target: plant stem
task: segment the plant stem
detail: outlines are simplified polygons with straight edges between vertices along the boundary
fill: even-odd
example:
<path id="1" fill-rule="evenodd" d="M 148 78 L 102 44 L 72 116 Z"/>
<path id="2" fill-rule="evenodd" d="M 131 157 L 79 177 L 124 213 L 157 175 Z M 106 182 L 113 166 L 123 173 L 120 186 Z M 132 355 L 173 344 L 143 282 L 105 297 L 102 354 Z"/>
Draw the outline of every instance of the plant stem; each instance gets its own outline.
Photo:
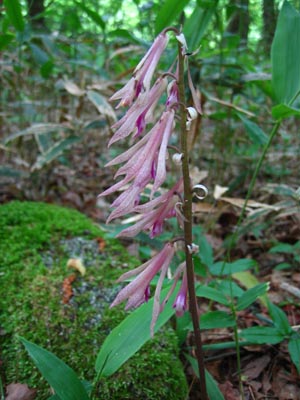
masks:
<path id="1" fill-rule="evenodd" d="M 276 134 L 280 126 L 282 120 L 278 120 L 280 121 L 277 121 L 272 130 L 269 137 L 268 141 L 265 146 L 259 160 L 258 161 L 256 165 L 255 170 L 251 179 L 243 207 L 237 223 L 237 228 L 230 242 L 229 248 L 229 252 L 230 252 L 239 234 L 239 229 L 245 214 L 248 203 L 255 185 L 258 174 L 261 168 L 263 162 L 267 153 Z"/>
<path id="2" fill-rule="evenodd" d="M 259 172 L 266 155 L 277 132 L 281 124 L 281 120 L 278 120 L 274 126 L 270 134 L 268 141 L 265 146 L 261 155 L 256 165 L 255 170 L 252 176 L 247 193 L 237 224 L 237 228 L 234 234 L 232 235 L 227 252 L 227 260 L 229 260 L 231 251 L 238 237 L 239 233 L 239 229 L 243 220 L 244 216 L 246 212 L 247 205 L 252 193 Z M 232 303 L 232 310 L 236 324 L 234 330 L 234 335 L 236 347 L 237 361 L 237 366 L 239 378 L 239 384 L 240 394 L 243 400 L 244 399 L 243 386 L 241 371 L 240 346 L 238 335 L 237 324 L 237 317 L 235 309 Z M 223 269 L 225 265 L 225 260 L 222 268 Z M 232 284 L 232 275 L 230 278 Z"/>
<path id="3" fill-rule="evenodd" d="M 181 146 L 181 150 L 183 154 L 182 163 L 182 170 L 184 186 L 184 196 L 183 213 L 185 218 L 184 225 L 185 252 L 186 256 L 186 263 L 188 287 L 189 299 L 189 309 L 192 319 L 195 339 L 196 351 L 196 355 L 198 364 L 200 383 L 200 400 L 208 400 L 205 376 L 204 359 L 200 327 L 196 294 L 195 289 L 195 278 L 193 261 L 191 251 L 190 253 L 189 248 L 192 244 L 192 193 L 190 180 L 188 148 L 187 143 L 186 121 L 184 72 L 184 57 L 182 54 L 181 43 L 178 44 L 179 75 L 178 88 L 179 92 L 180 112 L 180 127 L 181 133 L 180 138 Z"/>

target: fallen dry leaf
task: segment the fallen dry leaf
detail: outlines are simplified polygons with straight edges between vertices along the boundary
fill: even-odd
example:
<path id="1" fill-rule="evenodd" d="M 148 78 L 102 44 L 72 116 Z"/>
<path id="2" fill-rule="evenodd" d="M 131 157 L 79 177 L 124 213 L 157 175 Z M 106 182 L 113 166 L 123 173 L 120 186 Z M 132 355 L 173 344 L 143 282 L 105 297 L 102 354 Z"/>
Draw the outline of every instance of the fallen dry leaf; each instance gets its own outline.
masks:
<path id="1" fill-rule="evenodd" d="M 31 400 L 35 399 L 36 395 L 36 391 L 35 389 L 31 389 L 26 385 L 28 384 L 15 383 L 11 383 L 6 387 L 6 391 L 7 397 L 6 395 L 6 400 Z"/>
<path id="2" fill-rule="evenodd" d="M 86 269 L 82 262 L 83 261 L 79 258 L 72 258 L 68 260 L 67 265 L 68 268 L 72 268 L 76 270 L 83 276 L 85 275 L 86 271 Z"/>
<path id="3" fill-rule="evenodd" d="M 240 400 L 240 398 L 239 394 L 237 390 L 233 388 L 233 385 L 228 381 L 225 382 L 219 385 L 219 387 L 221 391 L 224 396 L 225 400 Z"/>
<path id="4" fill-rule="evenodd" d="M 65 81 L 63 81 L 63 85 L 66 90 L 71 94 L 75 96 L 79 96 L 79 97 L 84 95 L 85 94 L 85 90 L 80 89 L 74 82 L 67 80 Z"/>
<path id="5" fill-rule="evenodd" d="M 257 378 L 263 371 L 268 365 L 271 359 L 269 355 L 264 355 L 263 357 L 257 358 L 249 363 L 243 371 L 243 375 L 247 377 L 248 380 L 251 380 Z"/>
<path id="6" fill-rule="evenodd" d="M 63 293 L 63 302 L 64 304 L 68 304 L 74 293 L 73 292 L 72 284 L 75 280 L 76 279 L 76 275 L 74 274 L 64 279 L 62 287 Z"/>
<path id="7" fill-rule="evenodd" d="M 101 252 L 103 251 L 106 245 L 106 244 L 105 240 L 101 237 L 97 237 L 96 240 L 98 243 L 100 253 Z"/>

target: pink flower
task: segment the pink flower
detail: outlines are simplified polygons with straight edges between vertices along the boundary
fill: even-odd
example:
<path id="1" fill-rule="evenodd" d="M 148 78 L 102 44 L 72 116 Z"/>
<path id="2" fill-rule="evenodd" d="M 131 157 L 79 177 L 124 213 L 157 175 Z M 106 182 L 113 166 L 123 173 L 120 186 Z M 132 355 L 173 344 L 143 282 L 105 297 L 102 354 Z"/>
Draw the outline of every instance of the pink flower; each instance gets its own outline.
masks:
<path id="1" fill-rule="evenodd" d="M 127 161 L 117 172 L 115 176 L 126 175 L 123 179 L 98 196 L 104 196 L 112 193 L 120 189 L 130 182 L 130 186 L 114 201 L 112 205 L 115 209 L 108 218 L 107 223 L 113 219 L 124 215 L 132 211 L 137 202 L 139 195 L 153 178 L 153 166 L 157 165 L 154 181 L 154 188 L 158 188 L 164 181 L 166 173 L 166 159 L 167 143 L 172 132 L 174 120 L 174 110 L 169 110 L 164 112 L 161 118 L 144 138 L 130 149 L 110 162 L 108 165 L 112 165 L 116 163 Z"/>
<path id="2" fill-rule="evenodd" d="M 166 88 L 167 82 L 166 78 L 159 78 L 148 93 L 144 93 L 140 95 L 123 117 L 112 126 L 113 130 L 114 129 L 118 128 L 110 140 L 108 146 L 121 139 L 123 139 L 130 135 L 133 131 L 134 136 L 139 136 L 143 131 L 146 125 L 146 123 L 151 122 L 152 115 L 152 111 L 155 106 Z"/>
<path id="3" fill-rule="evenodd" d="M 183 273 L 183 277 L 180 289 L 176 297 L 173 307 L 176 311 L 176 316 L 179 317 L 183 315 L 187 308 L 187 296 L 188 290 L 187 277 L 186 268 L 185 268 Z"/>
<path id="4" fill-rule="evenodd" d="M 156 321 L 160 312 L 160 295 L 163 282 L 175 251 L 172 243 L 167 243 L 162 250 L 151 259 L 137 268 L 127 272 L 118 279 L 118 282 L 123 281 L 133 276 L 137 275 L 135 279 L 132 281 L 120 291 L 110 307 L 113 307 L 119 304 L 125 300 L 127 300 L 125 309 L 135 308 L 148 300 L 149 294 L 149 287 L 152 280 L 157 273 L 160 272 L 160 276 L 156 288 L 154 298 L 153 312 L 151 326 L 151 333 L 153 334 Z"/>
<path id="5" fill-rule="evenodd" d="M 139 96 L 142 91 L 148 92 L 150 88 L 151 80 L 156 67 L 162 54 L 166 47 L 168 42 L 168 36 L 164 33 L 160 33 L 156 38 L 152 45 L 137 66 L 134 71 L 133 76 L 124 87 L 115 93 L 109 100 L 121 100 L 117 107 L 124 106 L 130 106 L 135 99 Z"/>
<path id="6" fill-rule="evenodd" d="M 150 239 L 162 233 L 164 221 L 176 215 L 175 206 L 178 200 L 176 194 L 182 192 L 183 188 L 183 183 L 182 178 L 174 187 L 167 192 L 144 204 L 135 206 L 133 211 L 137 212 L 142 213 L 141 219 L 136 223 L 120 232 L 116 237 L 134 237 L 143 230 L 144 231 L 150 230 Z"/>

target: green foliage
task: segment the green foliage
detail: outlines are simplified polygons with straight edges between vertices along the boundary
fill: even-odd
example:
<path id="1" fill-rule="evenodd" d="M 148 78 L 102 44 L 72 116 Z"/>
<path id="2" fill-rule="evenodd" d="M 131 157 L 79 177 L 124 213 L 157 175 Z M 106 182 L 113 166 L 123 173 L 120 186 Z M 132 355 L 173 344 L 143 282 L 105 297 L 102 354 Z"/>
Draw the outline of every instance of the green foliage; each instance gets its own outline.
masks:
<path id="1" fill-rule="evenodd" d="M 300 89 L 300 55 L 298 49 L 299 49 L 300 35 L 300 13 L 296 11 L 288 1 L 285 1 L 281 9 L 279 16 L 275 35 L 272 47 L 272 81 L 277 100 L 279 103 L 283 103 L 287 105 L 292 105 L 299 93 Z"/>
<path id="2" fill-rule="evenodd" d="M 61 400 L 86 400 L 90 399 L 86 390 L 74 371 L 61 360 L 56 357 L 55 355 L 35 344 L 30 342 L 23 338 L 19 338 L 37 367 Z"/>
<path id="3" fill-rule="evenodd" d="M 220 400 L 224 400 L 224 398 L 217 384 L 217 383 L 208 371 L 206 369 L 205 373 L 207 389 L 209 399 Z M 185 355 L 186 357 L 190 363 L 194 371 L 199 378 L 199 371 L 196 359 L 186 354 Z"/>
<path id="4" fill-rule="evenodd" d="M 26 355 L 15 335 L 22 336 L 35 345 L 29 347 L 32 355 L 38 345 L 48 349 L 46 353 L 37 349 L 38 354 L 46 364 L 53 361 L 52 356 L 47 353 L 52 352 L 78 373 L 79 379 L 87 379 L 91 382 L 95 377 L 94 366 L 98 350 L 111 330 L 124 319 L 125 313 L 119 309 L 109 310 L 109 304 L 115 296 L 118 289 L 112 287 L 112 283 L 124 269 L 136 266 L 137 261 L 127 254 L 117 241 L 105 237 L 106 246 L 103 253 L 99 253 L 97 242 L 92 239 L 104 236 L 103 232 L 88 219 L 77 211 L 43 203 L 33 202 L 11 202 L 0 207 L 0 273 L 1 287 L 6 287 L 6 295 L 0 298 L 1 315 L 0 322 L 2 331 L 1 340 L 1 354 L 7 382 L 26 382 L 30 387 L 37 387 L 39 399 L 44 400 L 49 397 L 49 390 L 47 385 Z M 173 400 L 181 400 L 187 391 L 185 379 L 178 357 L 177 338 L 172 330 L 165 329 L 139 351 L 118 372 L 119 381 L 116 383 L 115 377 L 102 379 L 98 399 L 103 388 L 103 399 L 122 399 L 124 389 L 133 399 L 135 390 L 141 395 L 144 389 L 147 393 L 145 399 L 154 400 L 157 392 L 161 399 L 167 399 L 167 393 L 174 392 Z M 79 257 L 78 249 L 73 253 L 75 239 L 87 272 L 84 278 L 78 276 L 72 287 L 76 296 L 67 304 L 62 303 L 62 284 L 71 272 L 65 268 L 69 257 Z M 48 367 L 42 370 L 43 375 L 47 378 L 51 371 Z M 129 382 L 132 389 L 122 386 L 124 382 Z M 150 377 L 157 372 L 156 383 Z M 159 377 L 160 372 L 164 378 L 163 384 Z M 172 365 L 173 370 L 171 376 L 169 372 Z M 55 386 L 51 380 L 51 386 Z"/>
<path id="5" fill-rule="evenodd" d="M 102 345 L 97 358 L 95 368 L 99 376 L 110 376 L 115 372 L 134 354 L 150 339 L 150 326 L 152 317 L 153 301 L 153 297 L 149 302 L 141 306 L 135 311 L 130 314 L 124 321 L 113 330 Z M 171 318 L 175 311 L 172 307 L 175 298 L 176 290 L 175 293 L 170 300 L 159 317 L 155 326 L 155 332 Z M 162 290 L 162 298 L 167 295 L 168 289 Z"/>
<path id="6" fill-rule="evenodd" d="M 173 0 L 166 0 L 161 7 L 156 17 L 155 32 L 157 34 L 163 30 L 165 28 L 170 25 L 174 22 L 176 17 L 182 12 L 185 7 L 190 1 L 191 0 L 177 0 L 175 4 Z"/>
<path id="7" fill-rule="evenodd" d="M 8 18 L 16 30 L 23 33 L 25 25 L 24 20 L 22 14 L 21 6 L 19 0 L 4 0 L 4 4 Z"/>
<path id="8" fill-rule="evenodd" d="M 184 26 L 184 34 L 190 49 L 195 50 L 200 46 L 201 40 L 205 34 L 208 28 L 213 16 L 216 11 L 217 5 L 219 0 L 215 0 L 211 1 L 198 4 L 197 3 L 192 14 L 187 20 Z"/>

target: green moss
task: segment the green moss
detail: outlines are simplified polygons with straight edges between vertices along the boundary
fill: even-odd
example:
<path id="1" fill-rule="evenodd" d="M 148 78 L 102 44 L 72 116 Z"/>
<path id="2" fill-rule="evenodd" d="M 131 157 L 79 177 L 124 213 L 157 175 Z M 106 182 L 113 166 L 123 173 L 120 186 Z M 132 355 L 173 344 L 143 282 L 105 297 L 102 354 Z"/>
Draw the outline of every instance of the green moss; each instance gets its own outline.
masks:
<path id="1" fill-rule="evenodd" d="M 0 321 L 2 374 L 6 383 L 14 381 L 25 382 L 31 387 L 39 388 L 39 399 L 45 399 L 49 397 L 48 387 L 16 338 L 18 334 L 51 351 L 61 358 L 75 370 L 81 378 L 93 380 L 95 359 L 101 345 L 110 330 L 124 318 L 124 311 L 108 310 L 108 305 L 115 296 L 118 289 L 113 282 L 126 268 L 138 264 L 116 240 L 107 239 L 102 231 L 87 218 L 76 211 L 42 203 L 12 202 L 0 207 L 0 274 L 1 288 L 5 288 L 5 296 L 0 296 Z M 186 392 L 186 383 L 177 356 L 176 338 L 172 330 L 167 329 L 147 344 L 112 377 L 101 382 L 101 390 L 97 398 L 102 399 L 184 399 Z M 88 271 L 84 277 L 78 276 L 72 285 L 75 295 L 67 304 L 63 304 L 63 281 L 75 272 L 66 267 L 69 257 L 81 257 Z M 103 252 L 98 252 L 97 237 L 104 237 L 106 244 Z"/>

